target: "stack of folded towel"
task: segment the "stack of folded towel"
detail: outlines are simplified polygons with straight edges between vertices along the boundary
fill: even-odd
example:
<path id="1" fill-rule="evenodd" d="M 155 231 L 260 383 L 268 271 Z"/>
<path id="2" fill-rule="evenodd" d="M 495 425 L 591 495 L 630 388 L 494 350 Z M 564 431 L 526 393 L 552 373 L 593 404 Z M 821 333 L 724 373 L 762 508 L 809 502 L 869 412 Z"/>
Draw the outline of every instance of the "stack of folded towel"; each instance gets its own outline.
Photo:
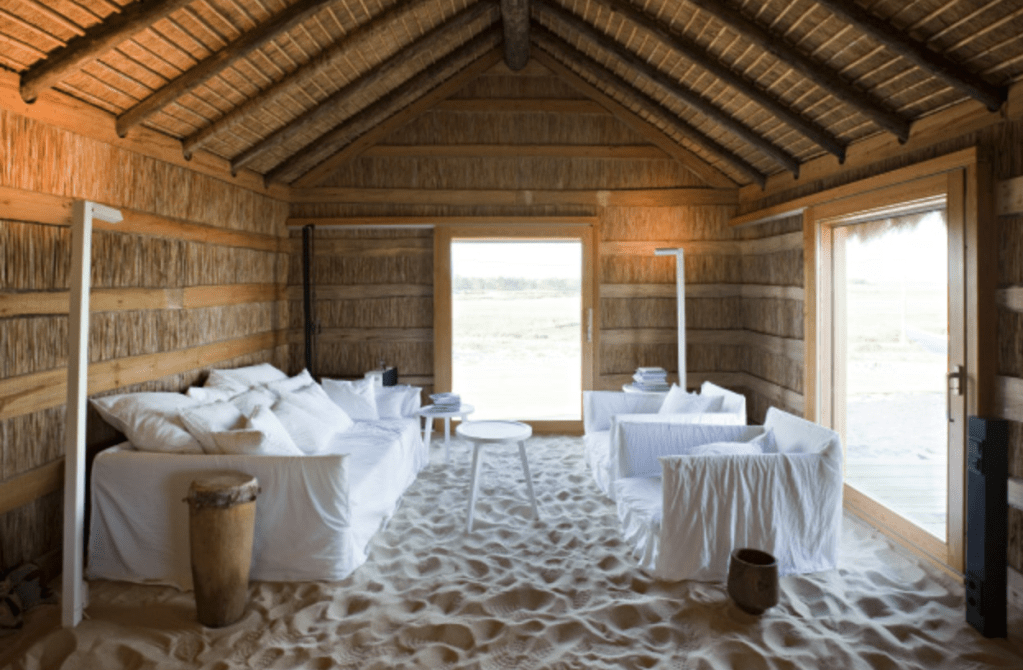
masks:
<path id="1" fill-rule="evenodd" d="M 459 411 L 461 404 L 460 396 L 453 393 L 439 393 L 430 395 L 435 411 L 450 412 Z"/>
<path id="2" fill-rule="evenodd" d="M 633 377 L 634 385 L 638 390 L 647 391 L 666 391 L 670 388 L 667 382 L 667 371 L 660 367 L 639 367 Z"/>

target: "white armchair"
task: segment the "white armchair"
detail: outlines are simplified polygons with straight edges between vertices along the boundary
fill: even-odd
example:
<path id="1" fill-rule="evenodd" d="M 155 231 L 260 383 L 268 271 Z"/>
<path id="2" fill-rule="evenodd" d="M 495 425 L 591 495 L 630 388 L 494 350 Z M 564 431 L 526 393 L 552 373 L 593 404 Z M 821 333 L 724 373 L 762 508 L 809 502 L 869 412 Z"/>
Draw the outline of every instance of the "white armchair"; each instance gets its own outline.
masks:
<path id="1" fill-rule="evenodd" d="M 613 501 L 615 497 L 613 482 L 623 476 L 631 476 L 621 471 L 619 456 L 623 439 L 622 426 L 628 422 L 646 422 L 654 424 L 672 424 L 679 423 L 742 426 L 746 424 L 746 400 L 744 396 L 706 381 L 701 387 L 700 396 L 722 396 L 722 404 L 718 411 L 699 414 L 658 414 L 664 399 L 662 395 L 605 391 L 587 391 L 583 393 L 584 441 L 587 462 L 598 486 Z"/>
<path id="2" fill-rule="evenodd" d="M 615 481 L 617 507 L 624 534 L 642 568 L 667 582 L 688 579 L 711 581 L 726 579 L 730 554 L 737 547 L 754 547 L 775 555 L 781 575 L 829 570 L 836 566 L 841 530 L 842 486 L 842 445 L 836 432 L 771 407 L 763 427 L 747 427 L 748 434 L 737 435 L 736 442 L 770 429 L 777 452 L 749 455 L 660 455 L 661 476 L 649 473 L 650 461 L 641 459 L 632 467 L 640 474 Z M 675 444 L 692 444 L 698 440 L 722 441 L 722 427 L 699 434 L 704 426 L 675 426 Z M 637 443 L 659 439 L 657 424 L 632 424 L 626 439 Z"/>

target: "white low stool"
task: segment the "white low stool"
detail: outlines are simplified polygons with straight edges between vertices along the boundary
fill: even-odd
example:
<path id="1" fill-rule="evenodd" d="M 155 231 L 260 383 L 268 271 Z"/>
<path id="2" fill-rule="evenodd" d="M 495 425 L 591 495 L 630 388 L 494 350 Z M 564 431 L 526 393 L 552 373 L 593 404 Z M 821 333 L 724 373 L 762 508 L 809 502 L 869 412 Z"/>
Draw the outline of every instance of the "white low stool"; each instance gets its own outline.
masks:
<path id="1" fill-rule="evenodd" d="M 530 426 L 521 422 L 489 420 L 460 423 L 456 430 L 457 435 L 473 442 L 472 480 L 471 478 L 467 525 L 467 533 L 472 531 L 475 504 L 478 492 L 479 472 L 481 463 L 480 452 L 482 447 L 489 444 L 497 444 L 518 443 L 520 458 L 533 511 L 534 517 L 539 520 L 539 516 L 525 449 L 525 441 L 533 434 Z"/>

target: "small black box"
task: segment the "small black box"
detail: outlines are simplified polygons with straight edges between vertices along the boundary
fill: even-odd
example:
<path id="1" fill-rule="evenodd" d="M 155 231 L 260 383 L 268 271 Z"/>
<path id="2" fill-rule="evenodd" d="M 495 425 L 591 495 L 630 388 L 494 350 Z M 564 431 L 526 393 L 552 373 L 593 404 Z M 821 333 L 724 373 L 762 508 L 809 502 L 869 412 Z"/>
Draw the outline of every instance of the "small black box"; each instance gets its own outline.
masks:
<path id="1" fill-rule="evenodd" d="M 966 621 L 986 637 L 1006 637 L 1006 608 L 1007 530 L 1008 426 L 1006 421 L 970 416 L 968 422 L 966 536 Z"/>
<path id="2" fill-rule="evenodd" d="M 382 385 L 386 387 L 398 385 L 398 372 L 396 367 L 391 367 L 383 369 L 382 380 Z"/>

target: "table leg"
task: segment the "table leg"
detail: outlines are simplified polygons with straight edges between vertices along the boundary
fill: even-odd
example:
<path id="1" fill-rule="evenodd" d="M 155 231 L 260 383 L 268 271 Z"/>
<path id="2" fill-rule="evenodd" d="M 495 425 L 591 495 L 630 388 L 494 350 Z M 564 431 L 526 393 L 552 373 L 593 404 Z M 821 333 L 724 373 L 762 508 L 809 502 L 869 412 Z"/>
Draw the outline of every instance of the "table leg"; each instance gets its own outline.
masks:
<path id="1" fill-rule="evenodd" d="M 429 452 L 431 441 L 433 418 L 426 416 L 424 419 L 425 427 L 424 425 L 423 439 L 426 449 L 427 455 Z"/>
<path id="2" fill-rule="evenodd" d="M 473 448 L 472 476 L 471 478 L 467 524 L 467 532 L 471 532 L 473 523 L 474 509 L 477 496 L 479 480 L 479 473 L 481 462 L 480 458 L 481 444 L 474 443 Z"/>
<path id="3" fill-rule="evenodd" d="M 451 417 L 444 417 L 445 435 L 445 462 L 448 463 L 450 462 L 450 437 Z"/>
<path id="4" fill-rule="evenodd" d="M 527 487 L 535 518 L 540 519 L 539 515 L 533 487 L 525 449 L 525 441 L 519 441 L 519 452 Z"/>

